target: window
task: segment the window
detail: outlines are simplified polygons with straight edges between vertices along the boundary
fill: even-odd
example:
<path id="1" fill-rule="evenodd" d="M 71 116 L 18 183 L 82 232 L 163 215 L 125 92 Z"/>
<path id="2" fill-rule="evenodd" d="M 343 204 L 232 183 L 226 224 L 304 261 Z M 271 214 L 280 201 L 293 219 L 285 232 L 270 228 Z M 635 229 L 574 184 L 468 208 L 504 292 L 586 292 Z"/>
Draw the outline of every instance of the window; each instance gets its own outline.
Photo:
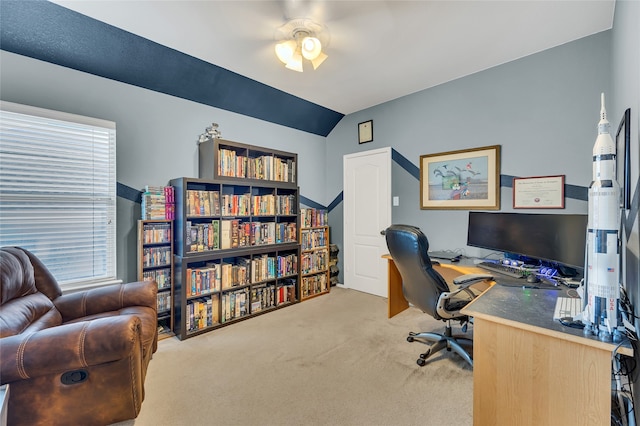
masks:
<path id="1" fill-rule="evenodd" d="M 19 246 L 33 252 L 49 269 L 64 290 L 100 285 L 116 280 L 116 211 L 115 150 L 116 142 L 115 123 L 106 121 L 0 101 L 0 246 Z"/>

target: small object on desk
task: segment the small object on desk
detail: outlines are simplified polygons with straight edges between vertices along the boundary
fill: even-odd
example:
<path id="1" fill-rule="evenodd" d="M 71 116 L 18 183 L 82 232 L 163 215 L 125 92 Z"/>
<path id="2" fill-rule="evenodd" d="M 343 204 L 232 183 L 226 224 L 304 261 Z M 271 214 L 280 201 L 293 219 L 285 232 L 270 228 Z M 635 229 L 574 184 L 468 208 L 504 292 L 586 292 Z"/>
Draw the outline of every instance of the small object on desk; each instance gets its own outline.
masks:
<path id="1" fill-rule="evenodd" d="M 428 254 L 430 258 L 434 258 L 439 259 L 448 260 L 452 262 L 457 262 L 461 259 L 461 255 L 452 251 L 449 251 L 445 250 L 443 251 L 429 251 Z"/>
<path id="2" fill-rule="evenodd" d="M 564 317 L 559 319 L 560 323 L 565 326 L 573 328 L 579 328 L 581 329 L 585 327 L 585 324 L 581 321 L 575 320 L 571 317 Z"/>
<path id="3" fill-rule="evenodd" d="M 460 285 L 465 284 L 470 282 L 486 280 L 493 280 L 493 275 L 487 274 L 466 274 L 453 279 L 453 284 Z"/>
<path id="4" fill-rule="evenodd" d="M 536 283 L 540 282 L 540 279 L 534 274 L 529 274 L 526 279 L 527 282 L 530 283 Z"/>

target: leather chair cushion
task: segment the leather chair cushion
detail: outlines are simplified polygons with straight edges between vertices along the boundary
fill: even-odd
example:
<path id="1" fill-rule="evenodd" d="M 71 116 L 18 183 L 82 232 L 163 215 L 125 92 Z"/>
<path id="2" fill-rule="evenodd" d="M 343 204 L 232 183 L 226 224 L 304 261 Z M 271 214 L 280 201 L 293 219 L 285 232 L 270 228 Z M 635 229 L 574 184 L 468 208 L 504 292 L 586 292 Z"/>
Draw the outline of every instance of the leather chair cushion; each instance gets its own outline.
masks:
<path id="1" fill-rule="evenodd" d="M 4 303 L 0 309 L 0 338 L 11 336 L 23 333 L 29 333 L 60 325 L 62 321 L 61 315 L 50 300 L 43 293 L 35 293 Z"/>
<path id="2" fill-rule="evenodd" d="M 26 296 L 37 292 L 34 275 L 34 270 L 29 258 L 24 252 L 16 248 L 8 247 L 3 249 L 0 259 L 0 306 L 14 299 Z"/>
<path id="3" fill-rule="evenodd" d="M 157 334 L 157 318 L 156 313 L 152 308 L 141 306 L 134 306 L 130 307 L 126 307 L 115 311 L 100 312 L 92 315 L 88 315 L 77 319 L 65 322 L 65 324 L 70 324 L 85 321 L 91 321 L 96 319 L 124 315 L 128 315 L 137 316 L 141 321 L 141 342 L 146 355 L 147 355 L 146 351 L 151 350 L 152 346 Z"/>

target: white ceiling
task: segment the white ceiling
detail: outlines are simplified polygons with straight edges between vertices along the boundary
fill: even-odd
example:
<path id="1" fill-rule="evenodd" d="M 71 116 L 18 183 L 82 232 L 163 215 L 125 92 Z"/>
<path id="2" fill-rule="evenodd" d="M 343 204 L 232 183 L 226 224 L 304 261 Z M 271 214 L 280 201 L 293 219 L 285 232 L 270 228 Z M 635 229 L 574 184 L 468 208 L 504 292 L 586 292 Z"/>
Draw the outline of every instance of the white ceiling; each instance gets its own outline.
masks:
<path id="1" fill-rule="evenodd" d="M 52 0 L 57 4 L 240 74 L 345 115 L 608 29 L 612 27 L 615 0 L 504 0 L 394 1 L 283 0 L 279 1 L 155 0 Z M 326 49 L 328 58 L 315 72 L 307 62 L 303 74 L 286 69 L 274 54 L 274 31 L 290 18 L 309 17 L 328 26 L 331 41 Z"/>

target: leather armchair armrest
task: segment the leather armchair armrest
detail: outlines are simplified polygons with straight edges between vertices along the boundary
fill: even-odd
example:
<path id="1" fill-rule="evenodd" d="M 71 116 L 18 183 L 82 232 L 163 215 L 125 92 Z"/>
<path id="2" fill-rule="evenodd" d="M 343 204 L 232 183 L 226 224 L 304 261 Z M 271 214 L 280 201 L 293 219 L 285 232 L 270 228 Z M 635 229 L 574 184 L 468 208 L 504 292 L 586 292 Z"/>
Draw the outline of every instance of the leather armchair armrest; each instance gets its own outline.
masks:
<path id="1" fill-rule="evenodd" d="M 132 306 L 145 306 L 157 310 L 157 284 L 153 281 L 140 281 L 124 284 L 116 284 L 74 293 L 65 294 L 55 299 L 54 303 L 56 307 L 60 312 L 62 316 L 63 322 L 66 322 L 87 316 L 108 312 L 115 311 Z"/>
<path id="2" fill-rule="evenodd" d="M 135 351 L 142 351 L 141 334 L 141 319 L 132 315 L 123 315 L 57 326 L 29 334 L 20 334 L 0 339 L 0 383 L 3 384 L 45 375 L 61 373 L 71 370 L 81 369 L 125 358 Z"/>

